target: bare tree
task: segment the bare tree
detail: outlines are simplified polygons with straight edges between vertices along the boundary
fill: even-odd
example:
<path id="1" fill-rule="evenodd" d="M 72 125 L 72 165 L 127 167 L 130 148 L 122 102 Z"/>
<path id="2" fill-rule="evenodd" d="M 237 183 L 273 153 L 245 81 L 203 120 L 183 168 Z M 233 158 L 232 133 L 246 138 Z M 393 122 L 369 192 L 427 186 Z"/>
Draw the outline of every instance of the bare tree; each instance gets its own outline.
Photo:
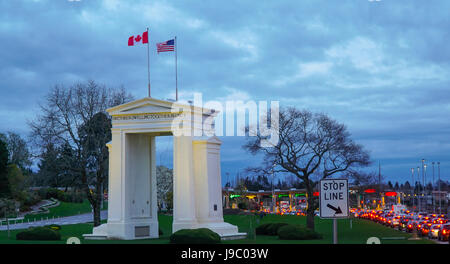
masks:
<path id="1" fill-rule="evenodd" d="M 81 183 L 81 186 L 93 208 L 94 220 L 94 226 L 100 225 L 100 203 L 102 196 L 101 191 L 107 177 L 107 149 L 105 144 L 111 137 L 111 121 L 104 111 L 109 107 L 132 100 L 132 96 L 126 93 L 123 88 L 119 90 L 108 89 L 104 86 L 92 81 L 84 83 L 78 83 L 67 88 L 61 85 L 56 85 L 47 96 L 45 103 L 40 105 L 40 112 L 34 121 L 29 122 L 32 132 L 33 142 L 40 148 L 44 148 L 50 144 L 60 147 L 72 148 L 73 161 L 65 163 Z"/>
<path id="2" fill-rule="evenodd" d="M 279 140 L 276 145 L 269 147 L 261 147 L 261 142 L 264 138 L 264 133 L 258 133 L 255 127 L 247 127 L 250 137 L 247 137 L 247 143 L 242 147 L 253 154 L 263 154 L 264 158 L 262 166 L 255 169 L 263 172 L 267 172 L 271 171 L 273 166 L 275 171 L 291 173 L 297 177 L 304 183 L 308 196 L 307 223 L 307 227 L 314 229 L 314 213 L 317 203 L 313 195 L 314 189 L 319 180 L 335 175 L 341 174 L 354 167 L 361 166 L 365 166 L 369 164 L 369 156 L 362 146 L 355 143 L 350 139 L 350 135 L 345 126 L 330 118 L 324 114 L 314 114 L 306 110 L 300 110 L 291 107 L 289 108 L 281 109 L 279 115 L 279 127 L 275 128 L 279 133 Z"/>
<path id="3" fill-rule="evenodd" d="M 29 167 L 32 163 L 31 158 L 31 154 L 29 150 L 28 146 L 26 142 L 19 134 L 9 131 L 6 135 L 0 134 L 0 138 L 2 138 L 7 144 L 8 149 L 9 153 L 9 163 L 16 164 L 20 169 L 24 170 Z"/>
<path id="4" fill-rule="evenodd" d="M 347 173 L 347 177 L 352 180 L 354 185 L 358 187 L 367 187 L 374 186 L 378 184 L 379 178 L 378 173 L 373 171 L 371 172 L 365 172 L 361 171 L 349 170 Z"/>

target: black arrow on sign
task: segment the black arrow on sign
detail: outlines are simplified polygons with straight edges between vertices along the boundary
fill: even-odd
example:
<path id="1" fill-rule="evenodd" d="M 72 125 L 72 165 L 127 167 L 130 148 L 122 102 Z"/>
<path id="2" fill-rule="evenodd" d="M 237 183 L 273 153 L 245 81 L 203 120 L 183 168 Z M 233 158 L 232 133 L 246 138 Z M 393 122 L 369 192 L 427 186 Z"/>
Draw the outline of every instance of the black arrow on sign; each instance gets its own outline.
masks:
<path id="1" fill-rule="evenodd" d="M 327 204 L 327 207 L 335 211 L 335 214 L 342 214 L 342 212 L 339 206 L 338 207 L 338 208 L 335 207 L 329 204 Z"/>

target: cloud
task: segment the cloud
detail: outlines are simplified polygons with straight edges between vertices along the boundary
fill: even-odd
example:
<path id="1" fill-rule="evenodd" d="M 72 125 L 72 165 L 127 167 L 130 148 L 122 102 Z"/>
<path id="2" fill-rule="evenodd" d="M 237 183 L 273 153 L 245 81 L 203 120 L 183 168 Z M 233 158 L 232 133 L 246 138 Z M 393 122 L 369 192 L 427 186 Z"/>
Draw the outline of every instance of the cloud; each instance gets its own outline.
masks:
<path id="1" fill-rule="evenodd" d="M 383 1 L 375 5 L 367 1 L 342 0 L 338 5 L 325 0 L 285 1 L 265 1 L 257 4 L 236 0 L 222 2 L 188 1 L 131 1 L 113 0 L 72 2 L 66 1 L 0 1 L 0 34 L 4 40 L 0 45 L 0 131 L 10 130 L 27 131 L 26 118 L 33 118 L 48 89 L 56 84 L 70 85 L 74 82 L 93 79 L 113 87 L 122 85 L 137 98 L 147 96 L 147 47 L 127 47 L 127 38 L 150 28 L 150 61 L 152 97 L 165 99 L 175 97 L 174 53 L 156 54 L 155 43 L 178 36 L 178 85 L 181 98 L 193 98 L 193 92 L 203 93 L 203 100 L 279 100 L 281 106 L 289 105 L 326 113 L 347 125 L 352 134 L 372 151 L 374 157 L 404 164 L 426 154 L 444 161 L 450 127 L 447 121 L 450 108 L 450 50 L 447 46 L 450 41 L 448 13 L 450 3 L 433 1 L 409 1 L 407 5 L 400 1 Z M 243 139 L 235 139 L 223 145 L 223 157 L 231 160 L 224 169 L 231 171 L 246 165 L 231 162 L 239 154 L 239 159 L 253 159 L 233 150 L 240 147 Z M 404 169 L 398 164 L 385 172 L 396 176 Z"/>
<path id="2" fill-rule="evenodd" d="M 357 69 L 363 70 L 372 73 L 376 73 L 383 69 L 384 54 L 381 45 L 375 42 L 368 38 L 358 36 L 350 40 L 344 44 L 340 44 L 336 45 L 325 51 L 325 54 L 337 63 L 341 65 L 347 63 L 351 63 L 351 65 Z"/>

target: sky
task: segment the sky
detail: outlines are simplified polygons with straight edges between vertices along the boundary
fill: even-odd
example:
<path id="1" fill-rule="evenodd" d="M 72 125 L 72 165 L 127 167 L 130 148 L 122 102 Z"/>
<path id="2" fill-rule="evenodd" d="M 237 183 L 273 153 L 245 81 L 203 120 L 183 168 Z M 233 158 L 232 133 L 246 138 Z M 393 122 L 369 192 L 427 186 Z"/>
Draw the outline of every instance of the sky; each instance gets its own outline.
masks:
<path id="1" fill-rule="evenodd" d="M 178 81 L 180 99 L 191 100 L 194 93 L 201 93 L 204 101 L 210 100 L 279 101 L 280 106 L 290 106 L 324 113 L 347 126 L 354 140 L 369 151 L 373 164 L 368 170 L 377 171 L 379 162 L 385 181 L 411 181 L 411 168 L 421 166 L 420 159 L 425 158 L 428 163 L 441 161 L 441 179 L 450 180 L 450 124 L 449 120 L 450 104 L 450 1 L 394 0 L 369 1 L 361 0 L 244 1 L 240 0 L 216 1 L 193 1 L 47 0 L 0 0 L 0 132 L 13 131 L 27 137 L 31 131 L 26 122 L 34 118 L 49 89 L 56 84 L 68 85 L 92 79 L 109 87 L 123 87 L 137 99 L 147 96 L 147 50 L 145 46 L 127 47 L 129 36 L 140 34 L 149 26 L 152 97 L 162 99 L 175 98 L 174 53 L 156 53 L 156 43 L 177 37 Z M 247 153 L 241 147 L 245 142 L 244 137 L 222 137 L 222 178 L 229 172 L 230 178 L 250 165 L 258 165 L 260 160 Z M 161 164 L 171 164 L 171 138 L 158 138 L 158 159 Z M 427 178 L 432 179 L 430 164 Z"/>

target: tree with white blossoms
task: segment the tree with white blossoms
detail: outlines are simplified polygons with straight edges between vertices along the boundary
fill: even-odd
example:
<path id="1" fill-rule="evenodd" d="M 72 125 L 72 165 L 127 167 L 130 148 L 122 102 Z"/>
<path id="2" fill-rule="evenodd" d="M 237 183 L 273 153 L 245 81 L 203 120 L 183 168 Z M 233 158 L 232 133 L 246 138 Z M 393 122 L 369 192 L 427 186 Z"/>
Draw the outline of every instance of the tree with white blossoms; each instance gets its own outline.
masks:
<path id="1" fill-rule="evenodd" d="M 168 168 L 164 166 L 157 166 L 156 170 L 157 184 L 157 192 L 158 208 L 161 209 L 163 204 L 164 203 L 169 209 L 172 208 L 172 202 L 170 198 L 170 195 L 173 191 L 173 170 Z"/>

